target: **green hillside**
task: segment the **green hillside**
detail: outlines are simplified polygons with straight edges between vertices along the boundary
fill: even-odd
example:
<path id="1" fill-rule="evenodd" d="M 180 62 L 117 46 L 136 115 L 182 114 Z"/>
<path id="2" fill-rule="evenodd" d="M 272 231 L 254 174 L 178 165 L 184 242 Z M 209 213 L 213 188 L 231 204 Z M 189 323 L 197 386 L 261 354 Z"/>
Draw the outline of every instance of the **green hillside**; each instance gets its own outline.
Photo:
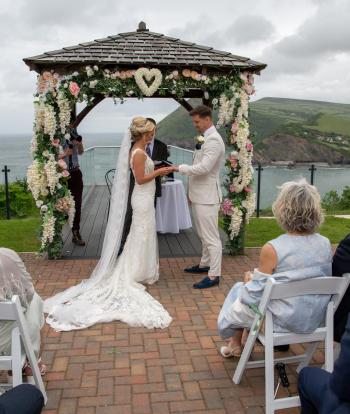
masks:
<path id="1" fill-rule="evenodd" d="M 319 162 L 329 161 L 334 163 L 343 162 L 350 162 L 350 105 L 316 101 L 279 98 L 264 98 L 251 103 L 250 120 L 256 148 L 256 158 L 261 160 L 272 161 L 288 159 L 295 162 L 312 161 Z M 180 107 L 160 122 L 158 134 L 159 138 L 170 144 L 191 148 L 193 147 L 193 138 L 196 134 L 186 110 Z M 276 145 L 281 147 L 282 154 L 276 153 L 276 147 L 272 155 L 269 150 L 274 143 L 281 144 L 283 140 L 290 144 L 287 152 L 283 155 L 283 145 Z M 299 151 L 293 155 L 293 144 L 298 146 Z M 194 105 L 200 102 L 194 100 L 190 102 Z"/>

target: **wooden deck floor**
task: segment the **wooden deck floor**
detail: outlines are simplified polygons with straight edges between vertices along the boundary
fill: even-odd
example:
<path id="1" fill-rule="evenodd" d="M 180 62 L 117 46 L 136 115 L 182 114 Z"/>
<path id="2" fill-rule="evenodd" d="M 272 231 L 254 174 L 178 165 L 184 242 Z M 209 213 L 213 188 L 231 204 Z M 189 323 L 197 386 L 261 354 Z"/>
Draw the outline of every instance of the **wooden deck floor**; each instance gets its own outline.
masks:
<path id="1" fill-rule="evenodd" d="M 96 186 L 87 190 L 84 195 L 81 223 L 81 234 L 86 243 L 86 247 L 79 247 L 74 245 L 71 240 L 71 232 L 67 225 L 64 229 L 63 236 L 64 241 L 63 254 L 63 258 L 100 258 L 104 235 L 107 222 L 108 201 L 109 199 L 108 191 L 106 186 Z M 192 257 L 201 255 L 201 245 L 198 236 L 192 228 L 188 230 L 182 231 L 178 234 L 159 234 L 158 237 L 160 257 L 164 258 L 179 257 Z"/>

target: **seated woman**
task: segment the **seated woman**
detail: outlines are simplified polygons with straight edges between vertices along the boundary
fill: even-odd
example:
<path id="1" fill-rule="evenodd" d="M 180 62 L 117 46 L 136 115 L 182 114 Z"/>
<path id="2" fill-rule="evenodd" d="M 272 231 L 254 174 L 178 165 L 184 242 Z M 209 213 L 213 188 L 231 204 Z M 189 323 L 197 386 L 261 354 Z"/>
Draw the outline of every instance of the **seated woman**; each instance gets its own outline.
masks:
<path id="1" fill-rule="evenodd" d="M 27 271 L 23 262 L 17 254 L 12 250 L 4 248 L 0 248 L 0 301 L 10 301 L 15 294 L 19 297 L 27 324 L 28 331 L 37 359 L 38 357 L 40 371 L 43 376 L 46 370 L 46 366 L 40 362 L 40 331 L 44 324 L 43 301 L 35 291 L 31 278 Z M 11 335 L 13 326 L 13 322 L 0 321 L 0 355 L 11 355 Z M 26 362 L 23 368 L 23 373 L 28 376 L 32 375 L 31 366 Z"/>
<path id="2" fill-rule="evenodd" d="M 241 351 L 243 329 L 251 327 L 255 315 L 254 310 L 259 303 L 266 283 L 269 277 L 273 276 L 276 281 L 294 281 L 323 276 L 330 276 L 332 272 L 332 251 L 330 241 L 316 232 L 323 221 L 323 215 L 321 207 L 320 196 L 316 188 L 310 185 L 304 179 L 296 182 L 288 182 L 282 185 L 280 192 L 273 206 L 273 213 L 278 223 L 286 233 L 264 245 L 260 255 L 259 266 L 253 273 L 247 272 L 244 278 L 244 283 L 239 282 L 234 285 L 226 298 L 218 318 L 218 329 L 222 338 L 230 341 L 220 349 L 223 357 L 241 356 Z M 275 332 L 285 332 L 306 333 L 314 331 L 323 321 L 327 304 L 329 300 L 329 295 L 305 295 L 282 300 L 275 300 L 270 303 L 269 308 L 273 315 Z"/>

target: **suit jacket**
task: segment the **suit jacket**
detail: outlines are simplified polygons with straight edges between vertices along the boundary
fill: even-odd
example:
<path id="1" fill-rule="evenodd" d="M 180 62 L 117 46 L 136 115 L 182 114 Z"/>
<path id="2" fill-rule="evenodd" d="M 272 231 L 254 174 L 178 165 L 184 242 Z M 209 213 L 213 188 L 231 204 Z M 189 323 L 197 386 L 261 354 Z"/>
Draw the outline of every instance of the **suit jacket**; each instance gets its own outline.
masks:
<path id="1" fill-rule="evenodd" d="M 168 150 L 167 145 L 160 141 L 156 139 L 155 138 L 154 143 L 153 150 L 151 156 L 152 160 L 155 161 L 166 161 L 168 158 L 169 154 Z M 156 197 L 161 197 L 162 192 L 161 189 L 161 177 L 157 177 L 156 180 L 156 194 L 155 192 Z"/>
<path id="2" fill-rule="evenodd" d="M 201 204 L 219 204 L 222 200 L 222 195 L 220 177 L 220 170 L 225 154 L 225 145 L 222 138 L 219 133 L 216 131 L 206 137 L 205 138 L 200 150 L 195 150 L 192 167 L 185 164 L 179 165 L 179 172 L 189 176 L 189 198 L 191 202 Z"/>
<path id="3" fill-rule="evenodd" d="M 332 268 L 332 272 L 333 276 L 342 276 L 347 273 L 350 273 L 350 233 L 345 239 L 340 242 L 335 252 L 333 259 Z M 348 316 L 350 312 L 350 286 L 345 293 L 343 298 L 336 311 L 334 318 L 334 341 L 340 342 L 342 336 L 344 332 Z"/>

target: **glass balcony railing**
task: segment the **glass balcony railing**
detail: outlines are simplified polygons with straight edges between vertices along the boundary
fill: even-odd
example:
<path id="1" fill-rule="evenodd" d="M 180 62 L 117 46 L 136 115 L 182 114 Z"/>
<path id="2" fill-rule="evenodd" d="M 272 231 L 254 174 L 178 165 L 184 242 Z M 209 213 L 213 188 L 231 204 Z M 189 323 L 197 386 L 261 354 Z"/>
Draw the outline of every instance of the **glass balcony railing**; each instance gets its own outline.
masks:
<path id="1" fill-rule="evenodd" d="M 80 160 L 80 164 L 84 179 L 84 183 L 86 186 L 101 185 L 105 185 L 105 175 L 107 171 L 116 167 L 120 146 L 95 146 L 86 149 Z M 173 146 L 168 146 L 170 155 L 169 160 L 176 165 L 183 164 L 192 164 L 193 151 Z M 181 174 L 175 173 L 176 178 L 182 180 L 186 188 L 187 186 L 187 177 L 182 176 Z"/>

